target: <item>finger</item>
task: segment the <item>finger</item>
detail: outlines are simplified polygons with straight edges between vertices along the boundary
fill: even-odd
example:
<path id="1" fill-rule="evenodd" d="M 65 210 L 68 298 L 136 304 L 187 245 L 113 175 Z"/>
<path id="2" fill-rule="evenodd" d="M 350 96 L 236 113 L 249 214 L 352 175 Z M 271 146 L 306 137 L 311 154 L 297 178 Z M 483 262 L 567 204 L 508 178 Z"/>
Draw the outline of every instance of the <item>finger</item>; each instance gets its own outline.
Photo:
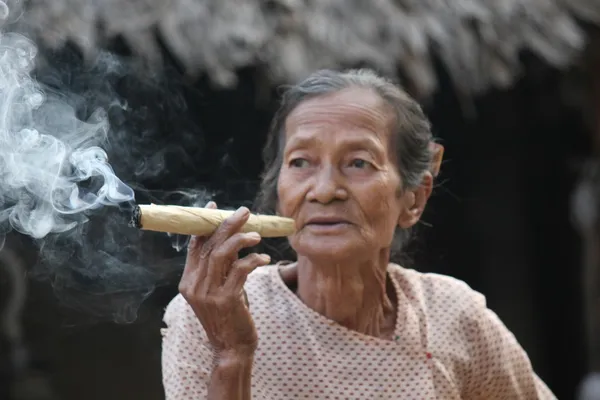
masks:
<path id="1" fill-rule="evenodd" d="M 188 270 L 197 268 L 199 265 L 201 251 L 208 237 L 204 236 L 199 236 L 191 235 L 188 245 L 188 251 L 186 257 L 186 261 L 185 268 Z M 217 206 L 214 201 L 209 201 L 205 207 L 206 208 L 215 209 Z"/>
<path id="2" fill-rule="evenodd" d="M 215 285 L 222 286 L 231 268 L 233 263 L 237 260 L 239 251 L 247 247 L 253 246 L 259 243 L 261 239 L 260 235 L 256 232 L 244 233 L 238 232 L 230 237 L 211 253 L 209 260 L 207 277 L 206 281 L 208 285 Z"/>
<path id="3" fill-rule="evenodd" d="M 180 293 L 187 299 L 196 291 L 198 282 L 200 282 L 199 275 L 202 270 L 200 263 L 202 261 L 198 256 L 200 252 L 203 242 L 201 237 L 192 236 L 188 244 L 188 249 L 184 269 L 178 287 Z"/>
<path id="4" fill-rule="evenodd" d="M 220 225 L 207 241 L 204 244 L 200 256 L 204 258 L 208 257 L 212 250 L 218 246 L 235 233 L 238 232 L 247 221 L 250 215 L 248 208 L 244 207 L 240 207 L 237 211 L 223 221 Z"/>
<path id="5" fill-rule="evenodd" d="M 257 268 L 261 266 L 268 265 L 271 259 L 269 255 L 263 254 L 252 253 L 235 262 L 223 286 L 223 290 L 229 293 L 235 294 L 243 292 L 242 291 L 248 275 Z"/>

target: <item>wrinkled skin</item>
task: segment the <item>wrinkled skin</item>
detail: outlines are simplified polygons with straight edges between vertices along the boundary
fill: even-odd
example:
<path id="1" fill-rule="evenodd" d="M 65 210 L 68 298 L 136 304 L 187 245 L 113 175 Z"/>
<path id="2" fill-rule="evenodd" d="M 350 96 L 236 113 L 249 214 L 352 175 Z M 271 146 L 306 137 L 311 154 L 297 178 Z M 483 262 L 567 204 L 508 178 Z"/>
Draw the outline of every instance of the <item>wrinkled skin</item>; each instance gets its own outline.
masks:
<path id="1" fill-rule="evenodd" d="M 372 258 L 374 250 L 389 247 L 403 208 L 402 196 L 398 196 L 401 181 L 389 148 L 390 136 L 393 120 L 391 113 L 380 98 L 371 92 L 355 89 L 305 101 L 294 110 L 286 121 L 286 142 L 282 167 L 278 183 L 279 212 L 296 220 L 298 230 L 289 240 L 298 254 L 315 259 L 325 257 L 335 261 L 344 255 L 354 260 Z M 330 216 L 347 221 L 337 229 L 325 230 L 308 222 L 316 216 Z"/>

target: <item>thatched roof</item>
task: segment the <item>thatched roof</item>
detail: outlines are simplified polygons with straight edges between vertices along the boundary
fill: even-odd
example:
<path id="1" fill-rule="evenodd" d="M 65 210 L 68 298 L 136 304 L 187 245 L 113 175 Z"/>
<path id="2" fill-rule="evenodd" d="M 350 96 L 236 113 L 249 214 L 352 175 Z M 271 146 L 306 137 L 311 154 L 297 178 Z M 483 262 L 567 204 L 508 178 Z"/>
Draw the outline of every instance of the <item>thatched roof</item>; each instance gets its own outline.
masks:
<path id="1" fill-rule="evenodd" d="M 428 95 L 435 89 L 437 81 L 432 62 L 434 54 L 445 64 L 457 88 L 465 94 L 478 93 L 492 86 L 504 87 L 513 83 L 520 70 L 519 53 L 529 49 L 555 67 L 567 67 L 585 46 L 585 35 L 576 20 L 600 24 L 600 0 L 25 0 L 26 26 L 50 46 L 61 46 L 68 40 L 75 42 L 88 55 L 118 35 L 122 36 L 137 55 L 150 62 L 159 62 L 161 58 L 160 43 L 164 44 L 190 75 L 207 73 L 216 84 L 228 87 L 236 84 L 235 69 L 256 64 L 263 69 L 275 84 L 293 82 L 322 67 L 371 66 L 386 74 L 393 75 L 400 71 L 418 95 Z"/>

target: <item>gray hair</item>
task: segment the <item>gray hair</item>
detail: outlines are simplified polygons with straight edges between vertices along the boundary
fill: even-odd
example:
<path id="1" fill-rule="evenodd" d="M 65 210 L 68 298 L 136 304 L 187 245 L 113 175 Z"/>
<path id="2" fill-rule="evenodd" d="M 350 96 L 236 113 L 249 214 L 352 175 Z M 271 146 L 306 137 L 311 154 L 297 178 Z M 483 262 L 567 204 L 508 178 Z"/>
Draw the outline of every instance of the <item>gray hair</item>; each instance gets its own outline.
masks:
<path id="1" fill-rule="evenodd" d="M 255 210 L 262 213 L 274 213 L 277 205 L 277 183 L 283 160 L 282 155 L 285 144 L 285 125 L 287 117 L 302 101 L 352 88 L 362 88 L 374 91 L 394 110 L 396 120 L 392 137 L 392 144 L 395 148 L 395 157 L 402 184 L 401 191 L 409 190 L 419 186 L 425 173 L 430 169 L 433 155 L 430 144 L 433 139 L 430 122 L 417 102 L 398 86 L 368 69 L 342 71 L 322 70 L 314 73 L 296 85 L 288 87 L 282 97 L 281 105 L 274 117 L 269 131 L 263 153 L 264 168 L 260 189 L 255 202 Z M 399 256 L 400 252 L 410 237 L 410 231 L 397 228 L 392 247 L 392 257 Z M 286 250 L 285 247 L 277 246 L 278 250 Z"/>

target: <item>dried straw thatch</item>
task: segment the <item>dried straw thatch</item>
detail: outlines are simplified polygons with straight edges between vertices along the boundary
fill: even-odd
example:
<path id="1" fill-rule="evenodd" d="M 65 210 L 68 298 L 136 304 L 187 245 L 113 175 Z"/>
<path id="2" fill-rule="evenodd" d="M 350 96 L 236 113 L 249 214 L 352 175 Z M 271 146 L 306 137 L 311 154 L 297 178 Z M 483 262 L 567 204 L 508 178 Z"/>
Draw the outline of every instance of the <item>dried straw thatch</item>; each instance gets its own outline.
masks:
<path id="1" fill-rule="evenodd" d="M 274 84 L 295 81 L 318 68 L 367 65 L 394 76 L 400 70 L 417 94 L 425 97 L 435 89 L 437 81 L 432 64 L 434 54 L 445 64 L 458 90 L 465 94 L 474 94 L 493 86 L 503 87 L 511 84 L 519 72 L 519 53 L 524 49 L 531 50 L 552 65 L 562 68 L 568 65 L 585 45 L 585 35 L 576 20 L 600 24 L 600 0 L 25 0 L 26 16 L 24 25 L 48 45 L 60 46 L 68 40 L 75 42 L 88 54 L 120 34 L 140 58 L 159 63 L 161 40 L 191 76 L 206 72 L 218 85 L 229 86 L 236 84 L 235 69 L 253 64 L 265 69 Z"/>

